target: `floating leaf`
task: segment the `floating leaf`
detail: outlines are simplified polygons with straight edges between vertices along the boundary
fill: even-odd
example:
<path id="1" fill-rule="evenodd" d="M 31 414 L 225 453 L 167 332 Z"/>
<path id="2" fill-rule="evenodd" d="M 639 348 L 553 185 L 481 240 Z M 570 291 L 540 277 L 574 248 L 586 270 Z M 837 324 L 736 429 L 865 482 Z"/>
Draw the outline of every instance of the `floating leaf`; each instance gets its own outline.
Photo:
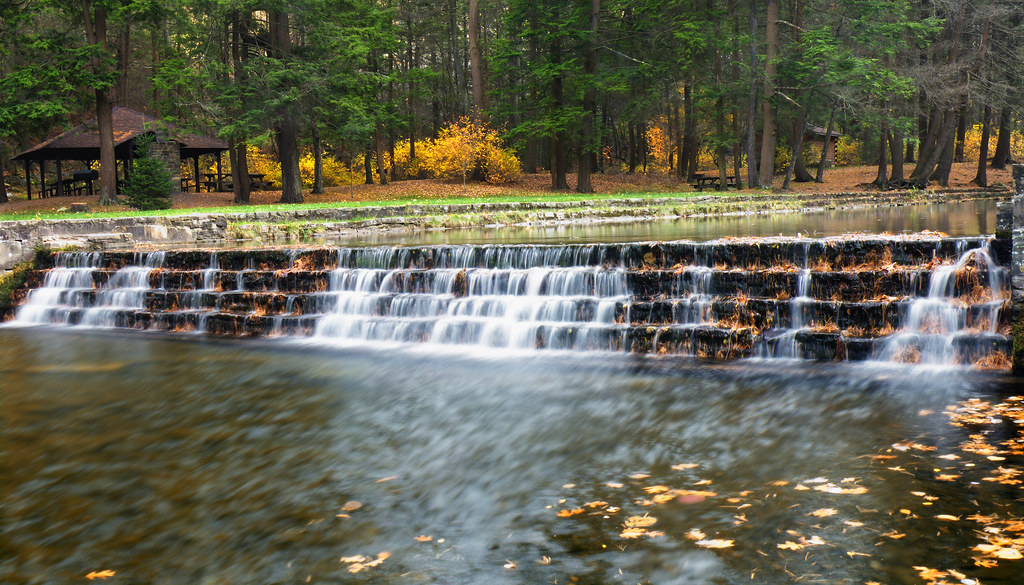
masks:
<path id="1" fill-rule="evenodd" d="M 582 508 L 575 508 L 571 509 L 564 509 L 559 511 L 556 515 L 559 517 L 569 517 L 580 514 L 584 513 L 586 511 Z"/>
<path id="2" fill-rule="evenodd" d="M 686 533 L 685 537 L 691 540 L 703 540 L 707 537 L 705 533 L 698 529 L 692 529 Z"/>
<path id="3" fill-rule="evenodd" d="M 830 508 L 824 508 L 813 511 L 810 515 L 821 518 L 833 516 L 833 515 L 837 514 L 837 510 Z"/>
<path id="4" fill-rule="evenodd" d="M 697 545 L 706 548 L 716 549 L 734 547 L 734 540 L 718 539 L 711 539 L 709 540 L 700 540 L 695 543 Z"/>
<path id="5" fill-rule="evenodd" d="M 785 550 L 800 550 L 806 547 L 805 546 L 791 541 L 787 541 L 777 545 L 777 548 Z"/>
<path id="6" fill-rule="evenodd" d="M 361 508 L 363 504 L 357 501 L 348 501 L 341 507 L 342 511 L 346 512 L 350 512 L 355 511 Z"/>
<path id="7" fill-rule="evenodd" d="M 680 471 L 699 467 L 699 464 L 693 463 L 685 463 L 681 464 L 671 465 L 671 469 L 678 471 Z"/>
<path id="8" fill-rule="evenodd" d="M 99 571 L 95 571 L 88 573 L 85 577 L 90 580 L 101 579 L 106 579 L 112 577 L 116 575 L 116 571 L 110 570 L 101 570 Z"/>
<path id="9" fill-rule="evenodd" d="M 1019 550 L 1015 548 L 1000 548 L 991 554 L 997 558 L 1007 560 L 1018 560 L 1024 558 L 1024 554 Z"/>
<path id="10" fill-rule="evenodd" d="M 959 521 L 960 517 L 947 514 L 942 514 L 934 516 L 937 519 L 947 521 Z"/>
<path id="11" fill-rule="evenodd" d="M 507 560 L 503 567 L 508 570 L 512 570 L 517 568 L 517 564 L 513 561 L 511 561 Z"/>
<path id="12" fill-rule="evenodd" d="M 669 487 L 662 485 L 657 485 L 653 486 L 650 486 L 643 488 L 646 494 L 658 494 L 663 493 L 669 491 Z"/>
<path id="13" fill-rule="evenodd" d="M 421 535 L 414 538 L 418 542 L 429 542 L 433 541 L 433 537 L 431 536 L 425 535 Z"/>
<path id="14" fill-rule="evenodd" d="M 624 524 L 627 528 L 644 527 L 648 527 L 656 523 L 657 519 L 654 517 L 646 515 L 642 516 L 634 516 L 627 518 Z"/>

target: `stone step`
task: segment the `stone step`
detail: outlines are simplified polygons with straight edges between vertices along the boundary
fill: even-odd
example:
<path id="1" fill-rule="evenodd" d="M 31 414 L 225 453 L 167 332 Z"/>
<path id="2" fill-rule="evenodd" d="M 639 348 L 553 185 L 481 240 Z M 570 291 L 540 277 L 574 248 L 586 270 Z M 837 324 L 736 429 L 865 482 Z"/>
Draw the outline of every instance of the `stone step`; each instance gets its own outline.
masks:
<path id="1" fill-rule="evenodd" d="M 821 271 L 888 265 L 923 266 L 935 261 L 952 262 L 967 248 L 982 246 L 989 240 L 985 237 L 965 238 L 948 238 L 921 236 L 859 236 L 818 239 L 796 238 L 747 238 L 700 242 L 655 242 L 628 244 L 422 246 L 415 247 L 363 248 L 250 249 L 213 251 L 199 250 L 152 252 L 109 251 L 92 254 L 92 261 L 105 268 L 117 268 L 151 262 L 168 269 L 197 270 L 215 265 L 225 270 L 263 270 L 272 271 L 294 269 L 329 270 L 338 267 L 363 268 L 473 268 L 560 266 L 617 266 L 631 269 L 672 267 L 678 265 L 697 265 L 722 268 L 758 269 L 773 266 L 809 267 Z M 1009 264 L 1008 250 L 1002 250 L 999 243 L 994 250 L 1000 264 Z M 69 253 L 53 253 L 50 258 L 51 266 L 67 261 Z"/>

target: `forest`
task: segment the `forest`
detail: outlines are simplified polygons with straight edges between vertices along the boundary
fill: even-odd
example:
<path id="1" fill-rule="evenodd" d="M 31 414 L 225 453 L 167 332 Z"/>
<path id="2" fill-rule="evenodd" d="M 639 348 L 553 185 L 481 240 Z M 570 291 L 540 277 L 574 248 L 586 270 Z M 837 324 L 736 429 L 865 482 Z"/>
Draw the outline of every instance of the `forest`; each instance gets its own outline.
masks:
<path id="1" fill-rule="evenodd" d="M 519 172 L 550 174 L 552 190 L 568 189 L 567 175 L 575 173 L 577 191 L 590 192 L 592 173 L 658 170 L 691 180 L 699 172 L 735 177 L 735 187 L 787 188 L 791 181 L 821 181 L 828 148 L 812 149 L 806 137 L 817 132 L 826 144 L 836 135 L 857 146 L 859 160 L 879 167 L 874 184 L 882 189 L 946 184 L 953 161 L 964 161 L 968 133 L 979 134 L 977 184 L 987 185 L 986 167 L 1003 168 L 1010 160 L 1014 133 L 1019 141 L 1024 49 L 1024 0 L 8 0 L 0 4 L 0 202 L 7 201 L 13 155 L 86 119 L 95 117 L 101 133 L 101 196 L 114 197 L 111 108 L 123 104 L 187 129 L 226 140 L 236 203 L 249 201 L 248 168 L 261 156 L 279 162 L 282 202 L 302 202 L 301 159 L 313 159 L 313 192 L 324 189 L 324 168 L 339 168 L 367 183 L 403 180 L 454 167 L 462 179 L 507 180 Z"/>

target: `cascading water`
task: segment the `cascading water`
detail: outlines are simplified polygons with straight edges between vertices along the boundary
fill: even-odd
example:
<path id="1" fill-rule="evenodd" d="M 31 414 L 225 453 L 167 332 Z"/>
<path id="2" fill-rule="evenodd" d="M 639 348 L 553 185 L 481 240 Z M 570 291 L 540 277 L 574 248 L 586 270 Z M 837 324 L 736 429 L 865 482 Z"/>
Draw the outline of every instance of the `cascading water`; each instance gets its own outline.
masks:
<path id="1" fill-rule="evenodd" d="M 932 271 L 926 298 L 916 298 L 909 303 L 902 321 L 903 325 L 881 348 L 879 359 L 886 361 L 912 361 L 918 363 L 940 365 L 950 363 L 955 357 L 957 337 L 973 333 L 995 333 L 999 324 L 1000 311 L 1008 295 L 1002 273 L 1004 269 L 996 265 L 987 246 L 965 251 L 955 264 L 939 266 Z"/>
<path id="2" fill-rule="evenodd" d="M 443 246 L 252 251 L 54 254 L 52 270 L 36 273 L 34 286 L 17 312 L 17 322 L 202 332 L 213 335 L 281 335 L 364 343 L 424 343 L 487 348 L 610 351 L 726 358 L 765 357 L 970 363 L 1009 351 L 1006 277 L 984 238 L 879 237 L 576 245 Z"/>

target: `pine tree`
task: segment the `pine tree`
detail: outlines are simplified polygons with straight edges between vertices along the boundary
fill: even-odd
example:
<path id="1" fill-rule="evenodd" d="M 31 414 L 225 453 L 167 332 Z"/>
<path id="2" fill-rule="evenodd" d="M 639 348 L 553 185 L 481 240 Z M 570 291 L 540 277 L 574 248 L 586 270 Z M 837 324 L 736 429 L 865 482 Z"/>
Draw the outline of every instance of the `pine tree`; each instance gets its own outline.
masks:
<path id="1" fill-rule="evenodd" d="M 141 138 L 136 141 L 136 152 L 139 157 L 133 161 L 132 170 L 125 183 L 124 190 L 124 202 L 135 209 L 144 210 L 168 209 L 172 206 L 171 195 L 173 188 L 172 177 L 164 162 L 152 157 L 149 151 L 153 138 Z"/>

